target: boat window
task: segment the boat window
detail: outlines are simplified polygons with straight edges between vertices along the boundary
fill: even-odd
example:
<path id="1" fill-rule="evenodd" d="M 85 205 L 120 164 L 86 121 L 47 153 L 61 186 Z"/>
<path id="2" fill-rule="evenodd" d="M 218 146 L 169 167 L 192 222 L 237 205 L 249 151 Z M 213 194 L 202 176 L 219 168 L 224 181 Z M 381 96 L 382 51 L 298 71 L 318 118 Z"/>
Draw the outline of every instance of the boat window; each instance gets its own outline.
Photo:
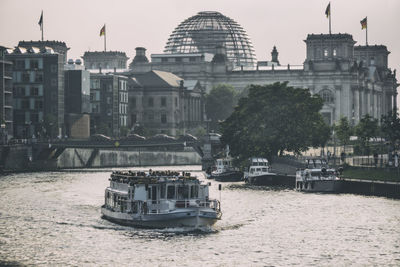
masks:
<path id="1" fill-rule="evenodd" d="M 157 186 L 152 186 L 152 190 L 151 197 L 152 200 L 156 200 L 157 198 Z"/>
<path id="2" fill-rule="evenodd" d="M 250 170 L 250 173 L 254 173 L 254 169 L 252 167 Z"/>
<path id="3" fill-rule="evenodd" d="M 256 171 L 259 172 L 261 171 L 261 168 L 257 168 Z"/>
<path id="4" fill-rule="evenodd" d="M 178 189 L 177 192 L 177 199 L 188 199 L 189 197 L 189 186 L 187 185 L 181 185 L 176 189 Z"/>
<path id="5" fill-rule="evenodd" d="M 191 188 L 191 198 L 198 198 L 198 186 L 196 185 L 192 185 Z"/>
<path id="6" fill-rule="evenodd" d="M 264 172 L 267 172 L 267 168 L 262 168 L 263 173 Z"/>
<path id="7" fill-rule="evenodd" d="M 161 189 L 160 193 L 160 197 L 161 199 L 165 199 L 166 188 L 166 184 L 161 184 L 160 191 Z"/>
<path id="8" fill-rule="evenodd" d="M 167 188 L 167 198 L 170 199 L 175 199 L 175 186 L 173 185 L 169 185 Z"/>

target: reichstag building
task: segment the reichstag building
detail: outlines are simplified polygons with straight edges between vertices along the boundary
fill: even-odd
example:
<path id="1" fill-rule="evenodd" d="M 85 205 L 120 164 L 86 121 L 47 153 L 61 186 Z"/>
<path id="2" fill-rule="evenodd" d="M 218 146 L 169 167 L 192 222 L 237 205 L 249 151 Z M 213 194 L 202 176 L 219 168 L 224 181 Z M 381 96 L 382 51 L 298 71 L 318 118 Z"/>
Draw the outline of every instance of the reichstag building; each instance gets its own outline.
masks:
<path id="1" fill-rule="evenodd" d="M 281 65 L 278 58 L 279 54 L 276 47 L 272 48 L 270 61 L 257 61 L 255 53 L 250 39 L 243 28 L 232 19 L 218 12 L 201 12 L 181 22 L 171 34 L 165 46 L 163 53 L 150 55 L 150 61 L 146 55 L 146 49 L 142 47 L 136 48 L 136 55 L 129 65 L 129 72 L 134 75 L 154 70 L 171 72 L 185 80 L 197 80 L 206 91 L 219 84 L 229 84 L 241 91 L 250 84 L 268 84 L 287 81 L 292 86 L 309 89 L 312 94 L 319 94 L 325 101 L 321 112 L 325 120 L 330 124 L 339 120 L 342 115 L 348 117 L 350 122 L 356 124 L 366 113 L 378 119 L 392 109 L 397 107 L 396 99 L 397 93 L 397 86 L 396 73 L 388 68 L 388 59 L 389 51 L 385 45 L 356 46 L 351 34 L 309 34 L 306 38 L 305 60 L 302 66 Z"/>

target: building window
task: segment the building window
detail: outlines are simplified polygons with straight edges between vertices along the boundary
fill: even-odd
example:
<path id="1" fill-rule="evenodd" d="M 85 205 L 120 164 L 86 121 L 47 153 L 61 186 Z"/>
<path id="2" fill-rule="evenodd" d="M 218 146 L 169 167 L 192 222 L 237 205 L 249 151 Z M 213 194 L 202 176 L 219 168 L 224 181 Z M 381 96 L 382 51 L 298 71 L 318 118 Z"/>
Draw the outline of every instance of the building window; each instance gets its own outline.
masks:
<path id="1" fill-rule="evenodd" d="M 176 59 L 175 57 L 175 61 L 178 62 L 182 62 L 182 58 L 181 57 L 177 57 Z"/>
<path id="2" fill-rule="evenodd" d="M 26 72 L 22 73 L 22 81 L 25 82 L 29 82 L 30 80 L 30 74 Z"/>
<path id="3" fill-rule="evenodd" d="M 194 57 L 190 57 L 189 60 L 191 62 L 195 62 L 196 60 L 196 58 Z"/>
<path id="4" fill-rule="evenodd" d="M 15 68 L 16 66 L 16 69 L 22 70 L 20 69 L 25 69 L 25 61 L 21 60 L 16 60 L 15 64 L 16 64 Z"/>
<path id="5" fill-rule="evenodd" d="M 326 47 L 324 50 L 324 57 L 328 57 L 329 53 L 328 55 L 328 50 Z"/>
<path id="6" fill-rule="evenodd" d="M 333 50 L 333 57 L 336 57 L 337 55 L 337 50 L 335 47 Z"/>
<path id="7" fill-rule="evenodd" d="M 167 123 L 167 118 L 166 114 L 161 114 L 161 123 L 163 123 L 163 124 Z"/>
<path id="8" fill-rule="evenodd" d="M 168 58 L 161 58 L 161 62 L 168 62 Z"/>
<path id="9" fill-rule="evenodd" d="M 31 113 L 30 116 L 30 121 L 33 123 L 38 123 L 39 121 L 39 117 L 38 113 Z"/>
<path id="10" fill-rule="evenodd" d="M 178 107 L 178 99 L 179 98 L 175 97 L 175 107 Z"/>
<path id="11" fill-rule="evenodd" d="M 136 97 L 132 97 L 131 100 L 131 104 L 132 108 L 136 108 Z"/>
<path id="12" fill-rule="evenodd" d="M 166 97 L 161 97 L 161 107 L 166 107 Z"/>
<path id="13" fill-rule="evenodd" d="M 40 110 L 43 109 L 43 101 L 41 100 L 36 100 L 35 103 L 35 108 L 36 110 Z"/>
<path id="14" fill-rule="evenodd" d="M 370 65 L 375 65 L 375 61 L 374 57 L 371 57 L 370 60 Z"/>
<path id="15" fill-rule="evenodd" d="M 91 85 L 91 89 L 100 89 L 100 81 L 97 79 L 91 79 L 90 81 Z"/>
<path id="16" fill-rule="evenodd" d="M 38 60 L 31 60 L 30 65 L 31 69 L 38 69 L 39 68 L 39 64 Z"/>
<path id="17" fill-rule="evenodd" d="M 327 103 L 333 103 L 334 101 L 333 93 L 329 90 L 327 89 L 325 89 L 321 91 L 320 90 L 319 94 L 326 104 Z"/>
<path id="18" fill-rule="evenodd" d="M 38 96 L 39 94 L 39 88 L 35 87 L 31 87 L 31 91 L 30 95 L 33 96 Z"/>
<path id="19" fill-rule="evenodd" d="M 25 88 L 23 87 L 15 87 L 14 90 L 14 96 L 18 97 L 19 96 L 25 96 Z"/>
<path id="20" fill-rule="evenodd" d="M 25 99 L 23 100 L 22 100 L 21 104 L 21 108 L 24 109 L 29 109 L 29 100 Z"/>
<path id="21" fill-rule="evenodd" d="M 137 121 L 137 115 L 135 114 L 131 114 L 131 124 L 134 125 Z"/>
<path id="22" fill-rule="evenodd" d="M 43 82 L 43 74 L 41 73 L 36 72 L 35 75 L 35 82 Z"/>
<path id="23" fill-rule="evenodd" d="M 154 105 L 154 101 L 152 97 L 149 97 L 148 100 L 148 105 L 149 107 L 153 107 Z"/>
<path id="24" fill-rule="evenodd" d="M 51 71 L 52 73 L 56 73 L 57 71 L 57 65 L 56 64 L 52 64 L 51 67 Z"/>
<path id="25" fill-rule="evenodd" d="M 148 112 L 148 119 L 150 122 L 154 121 L 154 115 L 151 111 L 149 114 Z"/>

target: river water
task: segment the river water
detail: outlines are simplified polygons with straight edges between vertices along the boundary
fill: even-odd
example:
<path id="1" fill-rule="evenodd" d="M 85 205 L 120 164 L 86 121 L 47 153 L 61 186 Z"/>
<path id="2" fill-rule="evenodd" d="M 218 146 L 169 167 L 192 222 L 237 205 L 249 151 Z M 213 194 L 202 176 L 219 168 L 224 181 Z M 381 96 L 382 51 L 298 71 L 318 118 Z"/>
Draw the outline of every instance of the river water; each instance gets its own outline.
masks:
<path id="1" fill-rule="evenodd" d="M 217 183 L 213 182 L 210 191 L 211 197 L 221 198 L 222 218 L 213 228 L 200 230 L 182 229 L 147 230 L 121 226 L 101 219 L 100 208 L 104 200 L 104 189 L 108 184 L 109 170 L 31 173 L 8 175 L 0 178 L 0 265 L 17 266 L 239 266 L 358 266 L 363 265 L 400 266 L 400 200 L 344 194 L 308 194 L 286 189 L 277 190 L 266 187 L 261 188 L 244 186 L 240 183 L 224 183 L 220 196 Z M 191 170 L 199 166 L 184 166 L 175 168 Z M 202 179 L 202 172 L 195 172 Z"/>

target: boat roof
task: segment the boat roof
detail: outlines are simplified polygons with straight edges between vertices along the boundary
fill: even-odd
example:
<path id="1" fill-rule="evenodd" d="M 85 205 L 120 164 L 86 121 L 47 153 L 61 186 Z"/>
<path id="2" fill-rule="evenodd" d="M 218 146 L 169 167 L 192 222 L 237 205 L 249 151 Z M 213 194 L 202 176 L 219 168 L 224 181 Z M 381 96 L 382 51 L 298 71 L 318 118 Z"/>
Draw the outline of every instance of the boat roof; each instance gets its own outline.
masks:
<path id="1" fill-rule="evenodd" d="M 171 182 L 195 182 L 200 183 L 196 176 L 191 176 L 190 172 L 183 172 L 181 173 L 173 171 L 169 171 L 164 171 L 144 172 L 140 171 L 136 172 L 130 171 L 115 171 L 110 175 L 110 180 L 115 181 L 120 183 L 139 184 L 153 184 Z"/>
<path id="2" fill-rule="evenodd" d="M 250 157 L 251 162 L 264 162 L 268 163 L 268 160 L 265 158 L 252 157 L 251 159 Z"/>

